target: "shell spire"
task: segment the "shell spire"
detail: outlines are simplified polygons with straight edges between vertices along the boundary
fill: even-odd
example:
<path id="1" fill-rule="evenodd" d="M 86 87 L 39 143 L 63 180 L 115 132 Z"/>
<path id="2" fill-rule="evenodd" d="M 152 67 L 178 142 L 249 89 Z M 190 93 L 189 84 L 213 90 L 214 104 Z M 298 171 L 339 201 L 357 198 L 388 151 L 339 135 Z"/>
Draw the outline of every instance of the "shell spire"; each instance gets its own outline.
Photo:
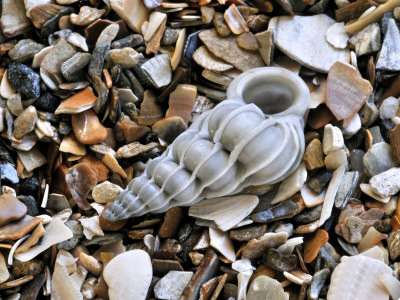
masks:
<path id="1" fill-rule="evenodd" d="M 303 130 L 305 113 L 308 108 L 310 98 L 307 86 L 298 76 L 288 70 L 272 67 L 263 67 L 244 72 L 233 81 L 227 91 L 228 100 L 223 101 L 214 108 L 198 117 L 193 124 L 172 143 L 163 154 L 148 163 L 142 175 L 133 179 L 115 201 L 103 212 L 103 216 L 111 221 L 144 215 L 148 212 L 161 213 L 173 206 L 189 206 L 203 199 L 236 194 L 246 187 L 279 182 L 291 174 L 301 162 L 305 147 Z"/>

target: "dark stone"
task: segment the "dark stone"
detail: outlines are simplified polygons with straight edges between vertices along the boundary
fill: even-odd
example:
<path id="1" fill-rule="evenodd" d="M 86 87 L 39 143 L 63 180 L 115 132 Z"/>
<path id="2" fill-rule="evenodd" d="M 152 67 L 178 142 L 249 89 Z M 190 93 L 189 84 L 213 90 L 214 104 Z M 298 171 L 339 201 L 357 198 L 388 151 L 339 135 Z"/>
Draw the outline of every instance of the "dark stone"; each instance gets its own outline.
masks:
<path id="1" fill-rule="evenodd" d="M 356 246 L 354 245 L 352 245 L 345 241 L 342 237 L 338 236 L 337 239 L 339 244 L 344 251 L 351 256 L 358 255 L 359 253 Z"/>
<path id="2" fill-rule="evenodd" d="M 310 178 L 307 183 L 307 186 L 311 189 L 318 194 L 322 193 L 322 192 L 332 177 L 333 173 L 329 171 L 325 170 L 324 170 L 320 172 L 319 172 Z"/>
<path id="3" fill-rule="evenodd" d="M 83 73 L 83 69 L 89 64 L 91 57 L 90 53 L 85 53 L 79 52 L 75 54 L 61 65 L 61 72 L 65 79 L 66 79 L 71 82 L 73 82 L 81 80 L 84 78 Z"/>
<path id="4" fill-rule="evenodd" d="M 17 197 L 19 200 L 27 206 L 27 214 L 31 216 L 35 216 L 39 215 L 39 210 L 38 205 L 36 199 L 32 196 L 25 196 L 21 195 Z"/>
<path id="5" fill-rule="evenodd" d="M 44 23 L 41 32 L 41 37 L 46 40 L 48 36 L 53 33 L 56 32 L 58 28 L 58 24 L 59 20 L 62 16 L 69 15 L 72 13 L 74 13 L 74 9 L 71 7 L 66 7 L 62 9 L 59 12 L 49 19 Z"/>
<path id="6" fill-rule="evenodd" d="M 199 35 L 202 30 L 201 30 L 193 33 L 188 36 L 186 42 L 184 49 L 183 56 L 185 58 L 192 64 L 190 65 L 195 65 L 195 63 L 192 57 L 194 55 L 193 54 L 202 43 L 199 37 Z"/>
<path id="7" fill-rule="evenodd" d="M 47 276 L 45 274 L 41 274 L 37 276 L 33 279 L 33 280 L 25 284 L 24 287 L 21 292 L 21 296 L 20 300 L 33 300 L 37 299 L 39 292 L 46 280 Z"/>
<path id="8" fill-rule="evenodd" d="M 121 49 L 127 47 L 135 48 L 136 47 L 143 44 L 144 42 L 142 35 L 138 34 L 132 34 L 122 39 L 115 41 L 111 44 L 111 49 Z"/>
<path id="9" fill-rule="evenodd" d="M 325 12 L 328 5 L 330 1 L 328 0 L 320 0 L 320 1 L 316 3 L 308 9 L 308 12 L 314 14 L 321 14 Z"/>
<path id="10" fill-rule="evenodd" d="M 133 68 L 134 73 L 136 76 L 136 77 L 144 88 L 148 88 L 153 87 L 152 83 L 149 81 L 147 76 L 144 71 L 141 67 L 145 62 L 146 64 L 147 59 L 141 54 L 140 56 L 138 65 Z"/>
<path id="11" fill-rule="evenodd" d="M 263 223 L 268 223 L 284 219 L 291 218 L 295 216 L 299 208 L 298 204 L 295 202 L 291 200 L 287 200 L 285 201 L 280 203 L 264 211 L 253 214 L 251 217 L 254 222 Z"/>
<path id="12" fill-rule="evenodd" d="M 297 223 L 306 224 L 310 223 L 319 219 L 322 211 L 322 207 L 323 205 L 322 204 L 315 207 L 306 209 L 301 213 L 298 215 L 296 215 L 294 219 Z"/>
<path id="13" fill-rule="evenodd" d="M 126 76 L 130 83 L 132 91 L 138 99 L 138 101 L 143 101 L 144 89 L 142 85 L 141 85 L 139 81 L 133 73 L 129 70 L 124 70 L 123 72 Z"/>
<path id="14" fill-rule="evenodd" d="M 57 245 L 57 248 L 60 249 L 70 250 L 76 247 L 79 243 L 83 236 L 83 228 L 81 224 L 77 221 L 73 220 L 70 220 L 65 223 L 66 226 L 70 228 L 73 234 L 73 237 L 67 240 L 62 242 Z"/>
<path id="15" fill-rule="evenodd" d="M 35 103 L 36 108 L 40 110 L 43 110 L 47 112 L 54 112 L 60 104 L 61 100 L 51 95 L 51 94 L 47 92 L 42 95 L 39 98 Z"/>
<path id="16" fill-rule="evenodd" d="M 68 39 L 72 32 L 73 31 L 69 29 L 65 29 L 53 33 L 48 37 L 48 41 L 50 45 L 55 45 L 60 38 L 62 38 L 66 40 Z"/>
<path id="17" fill-rule="evenodd" d="M 119 88 L 125 88 L 130 89 L 131 87 L 129 79 L 126 77 L 121 68 L 120 65 L 115 65 L 111 68 L 110 73 L 111 77 L 114 84 Z"/>
<path id="18" fill-rule="evenodd" d="M 362 150 L 358 149 L 355 149 L 350 152 L 350 163 L 351 169 L 352 171 L 356 171 L 362 174 L 364 173 L 363 162 L 363 157 L 365 154 L 366 153 Z"/>
<path id="19" fill-rule="evenodd" d="M 38 179 L 34 177 L 32 177 L 25 180 L 24 181 L 20 186 L 20 194 L 25 195 L 31 195 L 36 196 L 40 185 L 40 183 Z"/>
<path id="20" fill-rule="evenodd" d="M 11 86 L 26 99 L 37 99 L 40 95 L 40 85 L 39 87 L 40 80 L 40 76 L 35 72 L 24 64 L 13 62 L 8 66 L 7 73 L 7 78 Z"/>
<path id="21" fill-rule="evenodd" d="M 285 254 L 280 253 L 277 249 L 271 248 L 269 248 L 267 252 L 263 257 L 263 261 L 264 265 L 268 266 L 278 271 L 282 272 L 286 271 L 288 272 L 293 270 L 297 268 L 298 263 L 298 259 L 296 255 L 292 254 L 285 255 Z"/>
<path id="22" fill-rule="evenodd" d="M 103 66 L 105 57 L 110 47 L 107 45 L 98 45 L 93 51 L 93 53 L 90 59 L 89 67 L 88 68 L 88 73 L 90 77 L 97 76 L 101 78 L 102 74 Z"/>

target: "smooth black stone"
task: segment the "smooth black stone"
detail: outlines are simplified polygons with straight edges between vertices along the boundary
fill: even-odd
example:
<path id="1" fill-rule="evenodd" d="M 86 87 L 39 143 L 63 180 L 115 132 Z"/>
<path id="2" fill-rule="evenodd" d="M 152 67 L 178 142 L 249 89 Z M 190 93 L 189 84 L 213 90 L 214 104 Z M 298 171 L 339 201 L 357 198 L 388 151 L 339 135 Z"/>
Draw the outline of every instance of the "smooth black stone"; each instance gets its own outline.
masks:
<path id="1" fill-rule="evenodd" d="M 60 121 L 58 130 L 61 135 L 65 136 L 71 133 L 72 131 L 72 127 L 70 123 L 69 122 L 61 121 Z"/>
<path id="2" fill-rule="evenodd" d="M 61 100 L 51 95 L 51 94 L 47 92 L 40 96 L 39 98 L 35 103 L 36 108 L 40 110 L 43 110 L 49 112 L 54 112 L 60 104 Z"/>
<path id="3" fill-rule="evenodd" d="M 0 167 L 1 179 L 3 181 L 9 182 L 13 184 L 15 184 L 19 182 L 19 180 L 16 168 L 12 165 L 8 163 L 0 163 Z"/>
<path id="4" fill-rule="evenodd" d="M 32 196 L 18 196 L 17 198 L 27 206 L 27 214 L 31 216 L 35 216 L 39 215 L 39 210 L 38 205 L 36 199 Z"/>
<path id="5" fill-rule="evenodd" d="M 95 48 L 91 57 L 88 69 L 88 73 L 90 77 L 97 76 L 101 78 L 104 62 L 105 57 L 109 50 L 109 45 L 100 45 Z"/>
<path id="6" fill-rule="evenodd" d="M 263 257 L 263 261 L 264 265 L 268 266 L 280 272 L 285 272 L 283 271 L 289 272 L 295 269 L 296 269 L 298 263 L 298 259 L 296 255 L 292 254 L 285 255 L 285 254 L 280 253 L 277 249 L 271 248 L 269 248 L 267 252 Z"/>
<path id="7" fill-rule="evenodd" d="M 34 177 L 30 177 L 32 178 L 27 178 L 20 186 L 20 194 L 23 195 L 31 195 L 35 196 L 36 195 L 39 188 L 40 184 L 38 179 Z"/>
<path id="8" fill-rule="evenodd" d="M 193 229 L 191 225 L 188 223 L 185 224 L 179 228 L 178 235 L 178 239 L 179 243 L 182 243 L 188 238 L 191 233 Z"/>
<path id="9" fill-rule="evenodd" d="M 141 55 L 139 61 L 138 65 L 133 68 L 134 73 L 136 76 L 136 77 L 140 83 L 144 88 L 153 88 L 153 84 L 151 82 L 148 78 L 147 74 L 143 71 L 141 67 L 147 60 L 143 55 Z"/>
<path id="10" fill-rule="evenodd" d="M 13 62 L 8 66 L 7 73 L 7 78 L 11 86 L 26 99 L 38 99 L 40 95 L 40 85 L 39 87 L 40 80 L 40 76 L 35 72 L 24 64 Z"/>
<path id="11" fill-rule="evenodd" d="M 264 211 L 253 214 L 251 217 L 254 222 L 263 223 L 267 223 L 284 219 L 291 218 L 295 216 L 299 208 L 298 204 L 291 200 L 287 200 L 276 205 Z"/>

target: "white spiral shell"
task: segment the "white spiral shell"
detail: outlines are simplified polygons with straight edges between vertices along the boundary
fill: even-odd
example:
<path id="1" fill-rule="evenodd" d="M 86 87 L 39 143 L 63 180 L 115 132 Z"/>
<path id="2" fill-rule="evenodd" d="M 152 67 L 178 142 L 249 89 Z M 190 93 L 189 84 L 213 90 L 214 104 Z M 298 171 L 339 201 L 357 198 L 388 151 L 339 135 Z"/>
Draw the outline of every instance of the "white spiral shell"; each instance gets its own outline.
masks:
<path id="1" fill-rule="evenodd" d="M 238 193 L 245 187 L 279 182 L 292 173 L 301 162 L 304 151 L 303 117 L 309 105 L 309 90 L 299 76 L 282 68 L 265 67 L 247 71 L 236 78 L 229 87 L 226 95 L 231 99 L 223 101 L 214 108 L 198 117 L 192 125 L 173 142 L 161 156 L 150 161 L 142 175 L 133 179 L 115 201 L 103 212 L 103 216 L 112 221 L 142 215 L 148 212 L 162 213 L 172 206 L 186 206 L 191 205 L 205 198 L 219 197 Z"/>

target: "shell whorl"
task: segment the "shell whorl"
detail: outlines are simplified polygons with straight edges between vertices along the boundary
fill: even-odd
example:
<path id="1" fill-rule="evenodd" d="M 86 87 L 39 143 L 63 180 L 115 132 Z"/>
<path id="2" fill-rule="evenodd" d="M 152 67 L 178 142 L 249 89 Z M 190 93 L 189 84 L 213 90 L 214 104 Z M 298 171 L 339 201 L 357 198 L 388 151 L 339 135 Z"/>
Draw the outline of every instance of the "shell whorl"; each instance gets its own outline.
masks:
<path id="1" fill-rule="evenodd" d="M 103 216 L 111 221 L 121 219 L 143 215 L 148 212 L 162 213 L 172 206 L 186 206 L 191 205 L 205 198 L 219 197 L 237 193 L 247 186 L 251 186 L 279 182 L 293 172 L 298 166 L 301 161 L 305 146 L 303 128 L 301 120 L 302 116 L 294 115 L 276 117 L 267 115 L 254 104 L 247 104 L 236 99 L 223 101 L 214 108 L 198 117 L 193 124 L 172 143 L 162 155 L 148 163 L 142 175 L 133 179 L 115 201 L 103 212 Z"/>

